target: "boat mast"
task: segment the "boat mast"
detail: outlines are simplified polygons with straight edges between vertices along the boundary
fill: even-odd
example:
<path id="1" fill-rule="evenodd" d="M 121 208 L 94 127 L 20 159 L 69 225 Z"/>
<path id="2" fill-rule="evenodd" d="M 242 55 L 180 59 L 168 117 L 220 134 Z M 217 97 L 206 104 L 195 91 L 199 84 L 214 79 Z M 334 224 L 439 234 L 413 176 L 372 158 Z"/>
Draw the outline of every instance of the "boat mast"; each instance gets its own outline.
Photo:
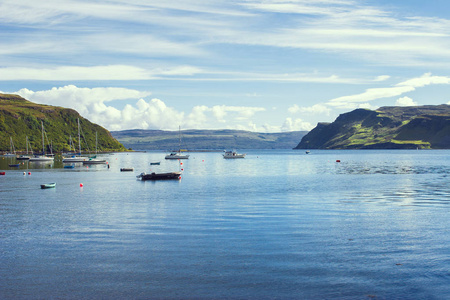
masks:
<path id="1" fill-rule="evenodd" d="M 43 122 L 41 119 L 42 134 L 42 146 L 43 152 L 42 150 L 42 155 L 45 155 L 44 144 L 44 129 Z"/>
<path id="2" fill-rule="evenodd" d="M 81 149 L 80 134 L 80 127 L 79 118 L 77 119 L 78 121 L 78 136 L 79 150 L 79 154 L 81 157 Z"/>

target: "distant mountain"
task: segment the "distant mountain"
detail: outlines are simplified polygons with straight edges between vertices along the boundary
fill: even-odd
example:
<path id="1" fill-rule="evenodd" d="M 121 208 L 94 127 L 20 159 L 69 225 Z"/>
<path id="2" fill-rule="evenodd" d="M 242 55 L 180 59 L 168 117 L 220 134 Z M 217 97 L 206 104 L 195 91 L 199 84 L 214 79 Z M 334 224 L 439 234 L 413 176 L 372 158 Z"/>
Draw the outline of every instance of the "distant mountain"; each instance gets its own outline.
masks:
<path id="1" fill-rule="evenodd" d="M 181 148 L 189 150 L 213 150 L 236 149 L 292 149 L 307 132 L 303 131 L 276 133 L 260 133 L 236 130 L 186 130 L 181 131 L 182 141 Z M 111 134 L 126 147 L 135 150 L 178 150 L 179 146 L 179 131 L 145 130 L 126 130 L 124 131 L 112 131 Z"/>
<path id="2" fill-rule="evenodd" d="M 305 135 L 295 149 L 417 149 L 450 149 L 450 105 L 438 105 L 436 106 L 392 107 L 382 107 L 375 111 L 364 109 L 357 109 L 351 112 L 340 115 L 333 123 L 320 123 L 312 131 Z"/>
<path id="3" fill-rule="evenodd" d="M 81 140 L 82 150 L 86 151 L 88 147 L 91 151 L 95 151 L 96 131 L 98 136 L 98 147 L 99 151 L 122 151 L 126 150 L 123 145 L 113 138 L 110 133 L 106 129 L 83 118 L 75 110 L 47 105 L 36 104 L 16 95 L 0 94 L 0 151 L 10 151 L 10 138 L 12 137 L 15 148 L 22 151 L 26 149 L 26 139 L 27 135 L 34 152 L 42 151 L 42 144 L 41 121 L 43 121 L 47 139 L 45 143 L 47 146 L 47 140 L 52 144 L 53 152 L 61 152 L 69 150 L 69 138 L 71 135 L 77 145 L 78 135 L 77 119 L 79 118 L 83 134 Z"/>

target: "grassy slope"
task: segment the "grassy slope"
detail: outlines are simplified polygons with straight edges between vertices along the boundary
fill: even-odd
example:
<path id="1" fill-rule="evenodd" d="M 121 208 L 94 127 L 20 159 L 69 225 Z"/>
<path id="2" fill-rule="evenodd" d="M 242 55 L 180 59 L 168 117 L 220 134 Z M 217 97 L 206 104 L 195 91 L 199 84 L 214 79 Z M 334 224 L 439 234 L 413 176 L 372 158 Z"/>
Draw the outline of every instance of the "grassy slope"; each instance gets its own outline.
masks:
<path id="1" fill-rule="evenodd" d="M 42 151 L 42 143 L 41 122 L 42 120 L 48 140 L 52 143 L 54 152 L 65 151 L 69 151 L 69 135 L 78 143 L 77 138 L 77 119 L 79 118 L 84 138 L 82 138 L 82 149 L 85 150 L 88 148 L 95 151 L 95 133 L 98 132 L 98 146 L 99 150 L 108 151 L 122 151 L 126 149 L 116 140 L 115 140 L 107 130 L 100 126 L 92 123 L 86 119 L 82 118 L 75 110 L 52 106 L 36 104 L 26 100 L 16 95 L 0 94 L 0 151 L 9 151 L 10 147 L 10 137 L 12 137 L 15 149 L 24 151 L 26 148 L 26 137 L 27 135 L 34 152 Z"/>
<path id="2" fill-rule="evenodd" d="M 437 106 L 405 107 L 384 107 L 374 111 L 358 109 L 340 116 L 331 124 L 321 124 L 307 135 L 296 148 L 301 149 L 315 148 L 322 149 L 359 149 L 398 148 L 450 148 L 450 106 L 445 105 Z"/>

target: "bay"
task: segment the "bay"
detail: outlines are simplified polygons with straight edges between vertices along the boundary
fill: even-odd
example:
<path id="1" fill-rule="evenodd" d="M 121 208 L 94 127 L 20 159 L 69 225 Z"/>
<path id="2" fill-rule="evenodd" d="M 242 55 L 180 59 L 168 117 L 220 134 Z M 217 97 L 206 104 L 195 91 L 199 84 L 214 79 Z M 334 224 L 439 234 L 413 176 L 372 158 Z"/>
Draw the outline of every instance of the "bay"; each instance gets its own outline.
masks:
<path id="1" fill-rule="evenodd" d="M 304 151 L 284 150 L 248 150 L 246 159 L 224 160 L 219 152 L 194 152 L 188 161 L 165 161 L 163 152 L 131 153 L 118 153 L 106 156 L 109 168 L 105 165 L 65 169 L 57 156 L 53 165 L 25 163 L 18 168 L 8 168 L 9 158 L 0 159 L 0 169 L 6 172 L 0 179 L 0 299 L 54 298 L 75 299 L 83 298 L 218 299 L 442 299 L 450 295 L 449 207 L 450 199 L 450 150 L 417 151 L 395 150 L 312 151 L 307 155 Z M 182 179 L 173 181 L 141 182 L 135 176 L 142 172 L 177 171 L 183 169 Z M 41 190 L 40 184 L 57 182 L 56 188 Z M 135 172 L 119 172 L 124 167 L 133 167 Z M 162 162 L 158 167 L 149 164 L 156 161 Z"/>

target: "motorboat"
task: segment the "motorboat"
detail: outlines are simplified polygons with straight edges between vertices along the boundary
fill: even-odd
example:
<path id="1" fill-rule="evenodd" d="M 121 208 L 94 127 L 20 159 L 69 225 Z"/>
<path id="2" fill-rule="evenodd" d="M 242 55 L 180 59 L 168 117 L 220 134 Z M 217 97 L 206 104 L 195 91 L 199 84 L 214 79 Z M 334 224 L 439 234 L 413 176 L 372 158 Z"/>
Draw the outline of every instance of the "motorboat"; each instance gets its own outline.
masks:
<path id="1" fill-rule="evenodd" d="M 235 151 L 225 151 L 224 155 L 223 153 L 223 158 L 228 159 L 245 158 L 246 154 L 240 154 Z"/>
<path id="2" fill-rule="evenodd" d="M 148 173 L 143 172 L 137 176 L 135 176 L 139 179 L 143 181 L 148 180 L 166 180 L 177 179 L 181 179 L 181 172 L 177 172 L 159 173 L 154 173 L 156 172 Z"/>
<path id="3" fill-rule="evenodd" d="M 165 156 L 165 159 L 188 159 L 189 157 L 189 155 L 187 154 L 183 154 L 180 152 L 173 152 Z"/>

